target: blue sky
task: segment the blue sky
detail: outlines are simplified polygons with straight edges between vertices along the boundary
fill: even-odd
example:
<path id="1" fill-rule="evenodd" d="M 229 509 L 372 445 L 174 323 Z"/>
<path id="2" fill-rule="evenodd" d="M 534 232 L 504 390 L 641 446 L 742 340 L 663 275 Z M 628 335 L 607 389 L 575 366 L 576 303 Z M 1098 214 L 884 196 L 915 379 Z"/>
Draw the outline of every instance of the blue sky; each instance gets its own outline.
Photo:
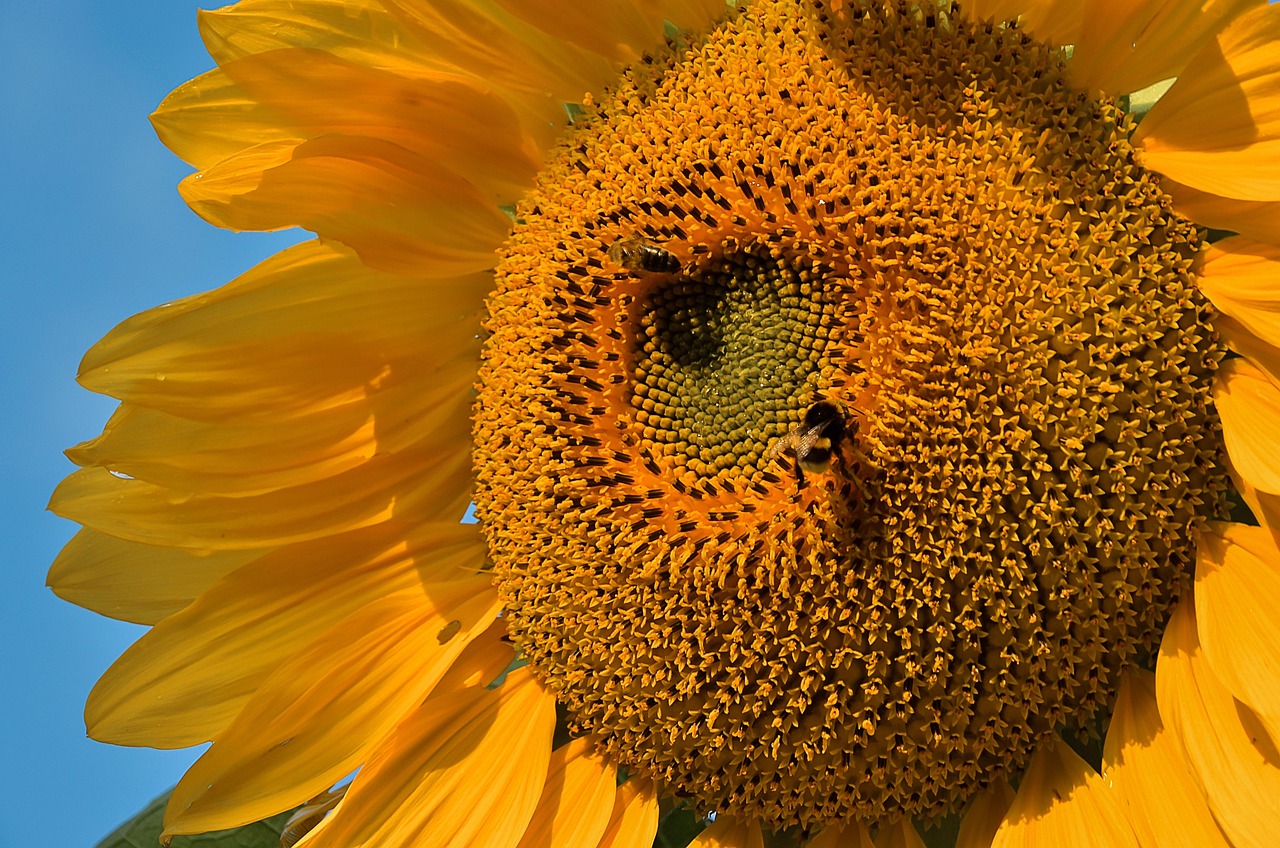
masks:
<path id="1" fill-rule="evenodd" d="M 93 681 L 143 629 L 109 620 L 59 601 L 44 586 L 46 568 L 75 526 L 43 511 L 50 491 L 72 467 L 60 451 L 98 433 L 114 404 L 77 387 L 73 379 L 81 353 L 122 318 L 158 303 L 217 286 L 298 236 L 231 234 L 204 224 L 181 203 L 174 186 L 189 170 L 156 141 L 146 117 L 170 89 L 211 66 L 197 36 L 195 0 L 133 0 L 124 4 L 87 0 L 47 0 L 32 4 L 7 4 L 0 33 L 0 113 L 4 116 L 0 142 L 0 347 L 9 399 L 0 410 L 0 427 L 13 455 L 0 515 L 9 550 L 0 607 L 4 644 L 1 661 L 0 730 L 6 767 L 0 775 L 0 848 L 87 848 L 176 780 L 197 752 L 115 748 L 85 739 L 81 708 Z"/>

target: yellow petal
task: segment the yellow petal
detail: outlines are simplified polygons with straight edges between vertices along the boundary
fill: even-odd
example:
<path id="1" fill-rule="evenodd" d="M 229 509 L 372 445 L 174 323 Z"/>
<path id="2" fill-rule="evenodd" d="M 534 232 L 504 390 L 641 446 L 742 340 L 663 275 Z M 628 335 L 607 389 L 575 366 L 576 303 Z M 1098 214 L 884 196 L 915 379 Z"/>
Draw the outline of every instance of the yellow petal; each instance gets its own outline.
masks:
<path id="1" fill-rule="evenodd" d="M 331 134 L 376 139 L 398 145 L 482 187 L 494 203 L 513 203 L 532 180 L 540 159 L 533 139 L 526 135 L 512 107 L 491 90 L 460 75 L 423 71 L 411 77 L 359 65 L 317 49 L 292 49 L 258 54 L 225 64 L 221 70 L 254 99 L 276 110 L 284 123 L 295 128 L 304 138 Z"/>
<path id="2" fill-rule="evenodd" d="M 1213 400 L 1223 426 L 1223 439 L 1232 468 L 1255 488 L 1273 494 L 1280 493 L 1280 388 L 1273 384 L 1260 369 L 1241 357 L 1225 361 L 1214 379 Z"/>
<path id="3" fill-rule="evenodd" d="M 476 372 L 474 362 L 468 360 L 438 372 L 414 377 L 412 382 L 374 393 L 367 404 L 346 404 L 332 409 L 280 415 L 276 423 L 254 421 L 246 424 L 196 422 L 164 412 L 123 404 L 104 428 L 103 434 L 65 452 L 77 465 L 100 468 L 175 491 L 240 497 L 313 484 L 357 468 L 378 456 L 413 449 L 444 454 L 464 452 L 469 441 L 470 394 L 465 388 Z"/>
<path id="4" fill-rule="evenodd" d="M 437 66 L 435 59 L 377 0 L 243 0 L 216 10 L 202 10 L 199 14 L 200 31 L 207 49 L 220 66 L 249 55 L 285 48 L 302 47 L 319 49 L 367 66 L 402 70 Z"/>
<path id="5" fill-rule="evenodd" d="M 860 822 L 855 821 L 840 825 L 831 825 L 827 827 L 819 834 L 804 844 L 806 848 L 874 848 L 875 844 L 866 826 Z"/>
<path id="6" fill-rule="evenodd" d="M 909 819 L 901 819 L 896 822 L 881 826 L 874 841 L 876 848 L 926 848 L 923 841 Z"/>
<path id="7" fill-rule="evenodd" d="M 255 550 L 206 552 L 141 544 L 116 538 L 93 530 L 83 529 L 69 541 L 52 564 L 47 579 L 48 586 L 61 598 L 109 617 L 141 624 L 154 624 L 184 608 L 208 587 L 263 553 Z"/>
<path id="8" fill-rule="evenodd" d="M 151 544 L 210 550 L 239 550 L 281 546 L 372 526 L 398 518 L 411 521 L 462 517 L 468 501 L 470 465 L 465 442 L 446 455 L 429 450 L 380 455 L 349 471 L 308 484 L 244 497 L 224 497 L 173 490 L 136 480 L 120 479 L 104 469 L 92 468 L 73 473 L 54 491 L 48 508 L 58 515 L 121 538 Z"/>
<path id="9" fill-rule="evenodd" d="M 545 785 L 537 807 L 519 843 L 519 848 L 581 848 L 598 845 L 609 824 L 614 804 L 617 769 L 591 753 L 587 739 L 581 737 L 553 751 Z"/>
<path id="10" fill-rule="evenodd" d="M 333 134 L 311 138 L 265 143 L 241 152 L 183 180 L 179 190 L 192 209 L 212 224 L 238 230 L 273 230 L 299 226 L 352 248 L 368 266 L 394 273 L 436 277 L 473 273 L 493 266 L 493 252 L 506 236 L 511 221 L 472 183 L 432 160 L 392 143 L 373 138 Z"/>
<path id="11" fill-rule="evenodd" d="M 405 374 L 440 378 L 432 372 L 478 356 L 479 309 L 493 278 L 487 273 L 441 281 L 375 272 L 360 262 L 349 250 L 309 241 L 282 251 L 219 289 L 151 309 L 122 322 L 85 354 L 79 378 L 85 388 L 198 421 L 278 424 L 282 415 L 301 415 L 351 404 L 364 407 Z M 451 374 L 450 390 L 469 384 Z"/>
<path id="12" fill-rule="evenodd" d="M 547 775 L 555 717 L 555 702 L 524 669 L 512 673 L 496 691 L 473 686 L 431 701 L 401 724 L 356 776 L 344 800 L 325 825 L 309 835 L 305 848 L 515 848 L 534 812 Z"/>
<path id="13" fill-rule="evenodd" d="M 721 814 L 689 844 L 688 848 L 764 848 L 763 835 L 758 821 L 729 815 Z"/>
<path id="14" fill-rule="evenodd" d="M 1280 345 L 1280 277 L 1280 247 L 1237 236 L 1220 241 L 1210 246 L 1205 255 L 1199 278 L 1200 288 L 1220 311 L 1234 318 L 1255 334 L 1273 344 Z"/>
<path id="15" fill-rule="evenodd" d="M 1258 4 L 1258 0 L 1083 0 L 1083 26 L 1068 67 L 1072 80 L 1083 87 L 1097 89 L 1113 94 L 1132 92 L 1180 74 L 1190 60 L 1205 44 L 1234 19 Z"/>
<path id="16" fill-rule="evenodd" d="M 1014 800 L 1015 793 L 1005 779 L 998 779 L 978 794 L 964 812 L 957 837 L 956 848 L 990 848 L 995 836 Z"/>
<path id="17" fill-rule="evenodd" d="M 1230 349 L 1243 357 L 1265 374 L 1274 385 L 1280 386 L 1280 348 L 1263 340 L 1235 320 L 1220 313 L 1213 321 L 1214 328 Z"/>
<path id="18" fill-rule="evenodd" d="M 1271 532 L 1280 544 L 1280 496 L 1275 495 L 1257 490 L 1228 464 L 1228 472 L 1237 491 L 1260 524 Z"/>
<path id="19" fill-rule="evenodd" d="M 1175 609 L 1162 639 L 1156 674 L 1156 691 L 1160 714 L 1165 726 L 1178 740 L 1207 799 L 1214 818 L 1235 848 L 1271 848 L 1280 829 L 1280 758 L 1262 726 L 1248 708 L 1236 701 L 1209 668 L 1198 639 L 1195 606 L 1187 596 Z"/>
<path id="20" fill-rule="evenodd" d="M 992 844 L 992 848 L 1041 848 L 1045 846 L 1089 846 L 1093 848 L 1137 848 L 1138 844 L 1118 799 L 1096 772 L 1056 736 L 1050 736 L 1034 754 L 1013 802 Z"/>
<path id="21" fill-rule="evenodd" d="M 555 109 L 562 102 L 578 102 L 584 91 L 598 91 L 614 76 L 615 68 L 603 58 L 569 46 L 523 22 L 491 2 L 471 2 L 464 0 L 385 0 L 386 9 L 435 55 L 457 67 L 466 69 L 503 89 L 551 101 Z"/>
<path id="22" fill-rule="evenodd" d="M 225 728 L 274 669 L 355 610 L 393 592 L 417 589 L 429 603 L 430 575 L 455 576 L 459 569 L 476 568 L 486 555 L 476 527 L 448 523 L 409 528 L 390 526 L 327 538 L 317 543 L 292 546 L 276 551 L 230 574 L 185 609 L 163 620 L 131 647 L 105 673 L 88 697 L 85 713 L 90 735 L 104 742 L 165 748 L 185 747 L 210 740 Z"/>
<path id="23" fill-rule="evenodd" d="M 1273 600 L 1280 597 L 1280 551 L 1270 530 L 1236 524 L 1219 524 L 1200 534 L 1195 579 L 1196 622 L 1200 644 L 1210 668 L 1233 696 L 1253 709 L 1269 726 L 1274 736 L 1280 737 L 1280 612 Z"/>
<path id="24" fill-rule="evenodd" d="M 1104 750 L 1103 775 L 1128 809 L 1130 823 L 1144 848 L 1180 848 L 1185 845 L 1200 848 L 1231 848 L 1217 824 L 1177 742 L 1162 724 L 1156 700 L 1154 675 L 1142 669 L 1129 669 L 1122 678 L 1114 712 L 1109 725 Z"/>
<path id="25" fill-rule="evenodd" d="M 1233 199 L 1202 191 L 1166 179 L 1161 181 L 1161 187 L 1173 200 L 1175 209 L 1188 218 L 1206 227 L 1235 232 L 1253 239 L 1268 241 L 1280 241 L 1280 201 L 1248 201 Z"/>
<path id="26" fill-rule="evenodd" d="M 183 777 L 170 797 L 166 818 L 168 833 L 199 833 L 229 828 L 263 819 L 307 801 L 361 765 L 381 738 L 425 699 L 473 637 L 493 623 L 500 607 L 487 575 L 466 575 L 443 584 L 432 584 L 425 602 L 421 590 L 403 591 L 377 600 L 354 612 L 282 664 L 265 680 L 238 715 Z"/>
<path id="27" fill-rule="evenodd" d="M 613 809 L 607 826 L 596 848 L 652 848 L 659 824 L 659 806 L 656 788 L 650 780 L 633 775 L 617 789 Z"/>
<path id="28" fill-rule="evenodd" d="M 1280 200 L 1280 8 L 1263 4 L 1236 18 L 1194 57 L 1173 86 L 1147 114 L 1134 135 L 1139 163 L 1190 187 L 1226 197 L 1257 201 Z"/>
<path id="29" fill-rule="evenodd" d="M 516 654 L 504 628 L 500 622 L 475 637 L 454 662 L 446 674 L 434 688 L 429 700 L 443 697 L 459 689 L 471 687 L 487 687 L 508 671 L 516 658 Z"/>
<path id="30" fill-rule="evenodd" d="M 1016 20 L 1020 29 L 1025 29 L 1040 39 L 1056 45 L 1074 44 L 1079 38 L 1083 22 L 1080 0 L 975 0 L 961 7 L 965 14 L 975 20 L 990 21 L 998 24 Z"/>
<path id="31" fill-rule="evenodd" d="M 641 4 L 631 0 L 594 0 L 590 14 L 583 14 L 580 8 L 555 0 L 496 0 L 506 11 L 540 30 L 568 43 L 599 55 L 618 65 L 634 63 L 646 52 L 661 44 L 664 36 L 662 18 L 658 15 L 642 13 Z"/>
<path id="32" fill-rule="evenodd" d="M 222 71 L 214 69 L 191 80 L 170 93 L 151 116 L 151 122 L 161 142 L 186 162 L 199 169 L 208 168 L 242 150 L 259 144 L 282 141 L 296 137 L 298 131 L 287 126 L 279 113 L 253 99 Z"/>

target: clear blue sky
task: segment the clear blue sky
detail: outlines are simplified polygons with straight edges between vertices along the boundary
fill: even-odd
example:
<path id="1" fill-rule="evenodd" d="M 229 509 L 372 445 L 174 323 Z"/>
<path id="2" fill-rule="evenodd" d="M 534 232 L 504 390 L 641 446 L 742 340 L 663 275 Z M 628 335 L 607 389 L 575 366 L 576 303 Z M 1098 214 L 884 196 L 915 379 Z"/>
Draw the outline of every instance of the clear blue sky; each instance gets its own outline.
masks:
<path id="1" fill-rule="evenodd" d="M 98 433 L 114 403 L 80 389 L 73 380 L 81 353 L 122 318 L 158 303 L 218 285 L 298 236 L 231 234 L 204 224 L 181 203 L 174 186 L 189 170 L 156 141 L 146 118 L 168 90 L 211 66 L 196 34 L 196 7 L 223 4 L 190 0 L 137 0 L 112 4 L 97 0 L 49 0 L 6 4 L 0 34 L 0 242 L 0 358 L 9 399 L 0 408 L 0 426 L 11 457 L 0 520 L 8 546 L 0 604 L 3 649 L 0 653 L 0 740 L 5 766 L 0 776 L 0 848 L 87 848 L 177 779 L 196 753 L 115 748 L 85 739 L 81 708 L 93 681 L 143 629 L 105 619 L 56 599 L 43 585 L 48 564 L 75 527 L 44 511 L 49 492 L 72 467 L 61 450 Z"/>

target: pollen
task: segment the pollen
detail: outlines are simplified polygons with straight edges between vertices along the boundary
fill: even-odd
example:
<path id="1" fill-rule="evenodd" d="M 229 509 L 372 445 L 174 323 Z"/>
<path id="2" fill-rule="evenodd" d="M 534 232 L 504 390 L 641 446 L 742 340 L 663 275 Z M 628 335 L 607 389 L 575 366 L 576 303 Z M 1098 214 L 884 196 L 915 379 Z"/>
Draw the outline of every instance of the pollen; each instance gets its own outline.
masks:
<path id="1" fill-rule="evenodd" d="M 1013 29 L 971 23 L 947 3 L 756 1 L 704 34 L 643 59 L 590 105 L 521 205 L 498 264 L 474 412 L 475 501 L 512 638 L 581 732 L 611 757 L 707 810 L 755 816 L 774 828 L 945 814 L 997 776 L 1016 777 L 1037 743 L 1058 727 L 1082 725 L 1109 708 L 1120 671 L 1152 652 L 1194 560 L 1194 529 L 1224 511 L 1221 432 L 1208 393 L 1222 350 L 1195 279 L 1200 237 L 1133 157 L 1131 120 L 1115 105 L 1069 88 L 1060 54 Z M 797 480 L 789 454 L 773 450 L 821 399 L 846 412 L 848 437 L 826 470 Z M 610 249 L 627 238 L 671 254 L 680 266 L 669 274 L 617 263 Z"/>

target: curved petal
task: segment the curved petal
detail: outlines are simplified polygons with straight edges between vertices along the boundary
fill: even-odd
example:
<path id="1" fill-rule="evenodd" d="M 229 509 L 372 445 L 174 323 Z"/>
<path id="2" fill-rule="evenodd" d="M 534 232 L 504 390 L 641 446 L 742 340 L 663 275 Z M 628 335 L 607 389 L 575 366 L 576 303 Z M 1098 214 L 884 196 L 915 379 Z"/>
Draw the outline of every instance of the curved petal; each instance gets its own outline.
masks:
<path id="1" fill-rule="evenodd" d="M 1138 843 L 1117 798 L 1094 770 L 1056 736 L 1050 736 L 1033 756 L 1012 804 L 992 843 L 992 848 L 1040 848 L 1047 845 L 1088 845 L 1094 848 L 1138 848 Z"/>
<path id="2" fill-rule="evenodd" d="M 1280 8 L 1264 4 L 1235 19 L 1192 59 L 1176 82 L 1143 119 L 1134 136 L 1139 163 L 1185 185 L 1226 197 L 1258 201 L 1280 201 Z"/>
<path id="3" fill-rule="evenodd" d="M 572 47 L 519 20 L 489 0 L 383 0 L 387 10 L 434 54 L 453 65 L 465 69 L 501 88 L 524 95 L 527 99 L 550 100 L 552 109 L 560 109 L 561 102 L 578 102 L 585 91 L 599 91 L 615 74 L 614 66 L 603 58 Z"/>
<path id="4" fill-rule="evenodd" d="M 468 388 L 476 369 L 469 357 L 446 369 L 414 377 L 412 382 L 374 393 L 366 404 L 347 404 L 331 409 L 299 415 L 282 414 L 276 423 L 254 422 L 242 424 L 196 422 L 164 412 L 123 404 L 96 438 L 68 450 L 66 455 L 79 466 L 104 468 L 119 476 L 131 478 L 181 493 L 240 497 L 323 483 L 325 479 L 351 472 L 381 455 L 430 449 L 442 455 L 464 454 L 468 448 L 471 398 Z"/>
<path id="5" fill-rule="evenodd" d="M 1199 287 L 1220 311 L 1234 318 L 1256 335 L 1276 345 L 1280 345 L 1280 277 L 1280 247 L 1238 236 L 1216 242 L 1206 251 L 1199 275 Z"/>
<path id="6" fill-rule="evenodd" d="M 298 226 L 351 247 L 370 267 L 397 273 L 442 278 L 491 268 L 495 250 L 509 230 L 510 220 L 472 183 L 442 165 L 398 145 L 378 139 L 334 134 L 305 139 L 269 142 L 245 150 L 185 179 L 178 188 L 192 209 L 212 224 L 236 230 L 274 230 Z"/>
<path id="7" fill-rule="evenodd" d="M 1210 228 L 1235 232 L 1253 239 L 1274 242 L 1280 240 L 1280 201 L 1245 201 L 1221 196 L 1189 187 L 1168 179 L 1161 181 L 1161 187 L 1172 199 L 1176 210 L 1197 223 Z"/>
<path id="8" fill-rule="evenodd" d="M 1161 719 L 1179 742 L 1206 797 L 1215 820 L 1235 848 L 1269 848 L 1280 830 L 1280 755 L 1252 713 L 1236 701 L 1209 668 L 1197 634 L 1196 611 L 1189 596 L 1177 605 L 1163 635 L 1156 673 L 1156 691 Z"/>
<path id="9" fill-rule="evenodd" d="M 397 145 L 471 181 L 489 193 L 491 202 L 512 204 L 531 181 L 541 159 L 534 141 L 527 136 L 511 106 L 489 89 L 456 74 L 432 73 L 410 77 L 356 64 L 317 49 L 289 49 L 256 54 L 224 65 L 221 70 L 257 101 L 276 110 L 284 123 L 306 137 L 333 135 L 373 139 Z"/>
<path id="10" fill-rule="evenodd" d="M 497 626 L 493 626 L 476 636 L 453 663 L 446 674 L 434 688 L 428 701 L 443 697 L 457 690 L 469 687 L 489 687 L 499 680 L 511 667 L 516 658 L 516 652 L 509 640 L 505 629 L 500 622 Z"/>
<path id="11" fill-rule="evenodd" d="M 1259 5 L 1258 0 L 1085 0 L 1081 4 L 1083 12 L 1083 26 L 1068 66 L 1071 79 L 1079 85 L 1113 94 L 1129 93 L 1178 75 L 1201 48 L 1236 17 Z"/>
<path id="12" fill-rule="evenodd" d="M 1245 358 L 1263 373 L 1275 385 L 1280 386 L 1280 348 L 1261 339 L 1229 316 L 1219 314 L 1214 320 L 1214 328 L 1230 349 Z"/>
<path id="13" fill-rule="evenodd" d="M 432 700 L 402 723 L 357 775 L 338 809 L 298 847 L 310 848 L 514 848 L 535 811 L 547 777 L 555 719 L 555 700 L 523 669 L 513 673 L 495 691 L 473 686 Z"/>
<path id="14" fill-rule="evenodd" d="M 231 828 L 287 811 L 357 769 L 384 735 L 425 698 L 475 635 L 492 625 L 500 607 L 492 586 L 484 575 L 469 575 L 439 589 L 426 607 L 419 592 L 401 592 L 372 602 L 334 626 L 275 670 L 173 790 L 166 815 L 169 832 L 189 834 Z"/>
<path id="15" fill-rule="evenodd" d="M 206 49 L 219 65 L 250 55 L 283 48 L 303 47 L 319 49 L 366 66 L 404 72 L 439 66 L 439 61 L 404 28 L 379 0 L 241 0 L 223 8 L 200 11 L 198 21 Z"/>
<path id="16" fill-rule="evenodd" d="M 1020 28 L 1028 30 L 1038 38 L 1056 45 L 1073 44 L 1079 39 L 1083 23 L 1082 9 L 1079 0 L 974 0 L 962 6 L 964 14 L 974 20 L 989 21 L 997 24 L 1016 20 Z"/>
<path id="17" fill-rule="evenodd" d="M 1122 678 L 1114 712 L 1109 725 L 1104 750 L 1104 776 L 1126 805 L 1130 822 L 1143 848 L 1179 848 L 1190 845 L 1200 848 L 1231 848 L 1217 824 L 1178 744 L 1161 721 L 1156 699 L 1154 674 L 1141 669 L 1129 669 Z"/>
<path id="18" fill-rule="evenodd" d="M 1196 623 L 1200 644 L 1210 668 L 1233 696 L 1253 709 L 1267 724 L 1275 738 L 1280 738 L 1280 612 L 1273 600 L 1280 597 L 1280 551 L 1270 530 L 1237 524 L 1212 525 L 1200 535 L 1195 580 Z"/>
<path id="19" fill-rule="evenodd" d="M 662 17 L 651 9 L 641 8 L 652 4 L 632 0 L 594 0 L 590 14 L 583 14 L 580 7 L 557 0 L 495 0 L 507 12 L 553 37 L 603 57 L 617 65 L 629 64 L 638 60 L 645 52 L 662 43 L 664 34 Z"/>
<path id="20" fill-rule="evenodd" d="M 129 648 L 100 679 L 88 698 L 85 714 L 90 735 L 105 742 L 166 748 L 186 747 L 213 739 L 231 722 L 266 678 L 280 665 L 358 608 L 397 591 L 417 590 L 426 606 L 440 581 L 454 579 L 460 569 L 477 569 L 486 552 L 475 526 L 442 524 L 411 527 L 386 526 L 328 538 L 317 543 L 290 546 L 262 557 L 226 577 L 184 610 L 166 618 Z"/>
<path id="21" fill-rule="evenodd" d="M 376 456 L 354 469 L 304 485 L 238 497 L 210 495 L 173 490 L 136 480 L 122 479 L 104 469 L 90 468 L 71 474 L 54 491 L 48 506 L 55 514 L 111 535 L 141 543 L 210 550 L 237 550 L 266 548 L 318 539 L 395 520 L 461 519 L 469 499 L 470 467 L 468 446 L 463 443 L 422 449 Z"/>
<path id="22" fill-rule="evenodd" d="M 261 144 L 282 142 L 297 136 L 297 130 L 290 127 L 275 110 L 253 99 L 233 80 L 222 71 L 215 69 L 196 77 L 171 92 L 149 118 L 161 142 L 184 161 L 199 169 L 207 168 L 247 148 Z"/>
<path id="23" fill-rule="evenodd" d="M 893 823 L 881 826 L 874 841 L 876 848 L 925 848 L 925 844 L 917 831 L 909 819 L 901 819 Z"/>
<path id="24" fill-rule="evenodd" d="M 687 848 L 764 848 L 763 834 L 757 820 L 722 814 L 717 816 L 715 820 L 692 841 Z"/>
<path id="25" fill-rule="evenodd" d="M 827 827 L 819 834 L 805 843 L 805 848 L 875 848 L 875 844 L 866 826 L 860 822 L 855 821 L 840 825 L 831 825 Z"/>
<path id="26" fill-rule="evenodd" d="M 585 91 L 600 91 L 615 71 L 607 61 L 548 37 L 514 19 L 490 3 L 443 0 L 415 3 L 327 0 L 251 0 L 200 14 L 201 29 L 210 52 L 221 65 L 276 49 L 313 48 L 366 68 L 387 71 L 409 79 L 443 74 L 462 75 L 493 89 L 521 113 L 521 122 L 541 150 L 549 148 L 568 119 L 561 103 L 579 101 Z"/>
<path id="27" fill-rule="evenodd" d="M 615 800 L 617 769 L 590 753 L 589 740 L 580 737 L 552 752 L 545 785 L 537 807 L 519 843 L 519 848 L 578 848 L 598 845 L 609 824 Z"/>
<path id="28" fill-rule="evenodd" d="M 372 271 L 347 249 L 312 241 L 283 250 L 219 289 L 156 307 L 121 322 L 84 355 L 78 380 L 90 390 L 194 420 L 279 425 L 281 418 L 317 413 L 351 404 L 361 408 L 406 374 L 442 381 L 438 369 L 478 358 L 479 316 L 483 298 L 493 281 L 487 272 L 441 281 Z M 451 375 L 450 388 L 463 388 L 471 382 Z"/>
<path id="29" fill-rule="evenodd" d="M 306 801 L 361 765 L 381 738 L 426 698 L 470 641 L 494 622 L 500 606 L 487 575 L 465 575 L 434 588 L 426 604 L 420 590 L 402 591 L 371 602 L 328 630 L 281 665 L 258 688 L 243 709 L 184 776 L 170 796 L 166 819 L 169 833 L 200 833 L 234 827 L 263 819 Z"/>
<path id="30" fill-rule="evenodd" d="M 1014 800 L 1015 792 L 1005 779 L 998 779 L 977 795 L 964 812 L 960 825 L 955 848 L 990 848 L 997 833 Z"/>
<path id="31" fill-rule="evenodd" d="M 659 808 L 657 792 L 652 781 L 633 775 L 617 789 L 613 807 L 608 824 L 596 848 L 652 848 L 659 824 Z"/>
<path id="32" fill-rule="evenodd" d="M 1273 384 L 1261 370 L 1242 357 L 1224 362 L 1215 378 L 1213 389 L 1214 404 L 1222 422 L 1224 442 L 1232 468 L 1256 489 L 1273 494 L 1280 493 L 1280 388 Z"/>
<path id="33" fill-rule="evenodd" d="M 225 551 L 203 551 L 143 544 L 118 538 L 89 529 L 83 529 L 66 544 L 53 563 L 47 577 L 47 584 L 58 597 L 109 617 L 140 624 L 155 624 L 189 605 L 197 596 L 224 577 L 262 554 L 255 550 Z"/>

